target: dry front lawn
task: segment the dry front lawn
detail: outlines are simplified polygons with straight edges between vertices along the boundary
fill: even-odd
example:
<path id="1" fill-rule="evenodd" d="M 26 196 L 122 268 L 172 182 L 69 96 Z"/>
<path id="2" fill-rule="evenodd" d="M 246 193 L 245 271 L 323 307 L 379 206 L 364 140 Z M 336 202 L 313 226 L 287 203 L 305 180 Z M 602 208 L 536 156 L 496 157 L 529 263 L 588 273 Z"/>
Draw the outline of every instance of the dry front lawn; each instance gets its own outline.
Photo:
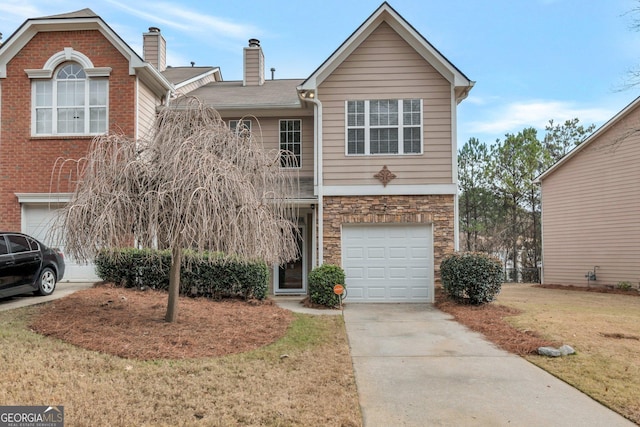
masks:
<path id="1" fill-rule="evenodd" d="M 640 297 L 636 295 L 597 293 L 563 289 L 549 289 L 519 284 L 506 284 L 496 302 L 479 309 L 471 307 L 453 307 L 448 303 L 440 303 L 442 310 L 451 312 L 458 321 L 482 333 L 501 347 L 524 356 L 530 361 L 575 387 L 636 423 L 640 423 L 640 328 Z M 578 354 L 562 358 L 547 358 L 533 354 L 539 345 L 572 345 Z"/>
<path id="2" fill-rule="evenodd" d="M 67 424 L 75 426 L 109 425 L 114 426 L 310 426 L 361 426 L 361 417 L 344 324 L 341 316 L 314 316 L 293 314 L 273 304 L 252 304 L 236 301 L 180 300 L 177 325 L 163 322 L 166 294 L 100 287 L 78 292 L 53 303 L 0 312 L 0 360 L 0 376 L 3 380 L 0 396 L 1 405 L 64 405 Z"/>

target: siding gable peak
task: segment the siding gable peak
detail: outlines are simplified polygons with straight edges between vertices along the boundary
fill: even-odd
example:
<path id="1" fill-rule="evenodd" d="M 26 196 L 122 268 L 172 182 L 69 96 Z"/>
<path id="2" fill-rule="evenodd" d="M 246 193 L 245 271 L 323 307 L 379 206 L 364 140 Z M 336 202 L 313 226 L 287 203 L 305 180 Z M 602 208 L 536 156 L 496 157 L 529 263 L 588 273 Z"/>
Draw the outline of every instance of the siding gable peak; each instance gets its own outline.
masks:
<path id="1" fill-rule="evenodd" d="M 348 57 L 382 22 L 386 23 L 404 39 L 408 44 L 440 73 L 455 89 L 456 103 L 462 102 L 475 83 L 466 76 L 445 57 L 396 11 L 385 1 L 334 52 L 310 75 L 298 89 L 302 91 L 314 90 Z"/>

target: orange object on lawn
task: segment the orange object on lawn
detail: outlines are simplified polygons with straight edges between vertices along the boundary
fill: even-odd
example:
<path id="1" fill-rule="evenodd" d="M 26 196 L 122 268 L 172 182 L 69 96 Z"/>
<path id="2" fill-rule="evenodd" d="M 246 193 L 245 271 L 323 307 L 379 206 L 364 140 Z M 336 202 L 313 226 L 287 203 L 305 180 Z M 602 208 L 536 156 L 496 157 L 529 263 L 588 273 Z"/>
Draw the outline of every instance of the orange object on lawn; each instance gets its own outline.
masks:
<path id="1" fill-rule="evenodd" d="M 344 291 L 344 289 L 343 285 L 339 284 L 336 284 L 333 289 L 335 294 L 340 295 L 342 295 Z"/>

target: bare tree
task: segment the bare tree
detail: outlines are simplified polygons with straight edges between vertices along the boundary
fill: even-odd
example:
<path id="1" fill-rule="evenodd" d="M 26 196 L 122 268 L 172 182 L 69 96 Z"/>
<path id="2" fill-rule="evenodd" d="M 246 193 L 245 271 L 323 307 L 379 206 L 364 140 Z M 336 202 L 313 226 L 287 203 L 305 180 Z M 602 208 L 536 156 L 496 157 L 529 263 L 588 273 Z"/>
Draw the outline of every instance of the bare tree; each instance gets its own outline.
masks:
<path id="1" fill-rule="evenodd" d="M 92 259 L 100 249 L 132 246 L 170 248 L 171 254 L 169 295 L 165 321 L 172 322 L 176 320 L 182 253 L 184 249 L 219 251 L 269 263 L 282 263 L 296 257 L 297 212 L 289 201 L 298 193 L 298 175 L 280 167 L 282 156 L 289 157 L 278 150 L 266 150 L 253 133 L 231 131 L 216 111 L 193 98 L 181 98 L 159 112 L 154 132 L 148 140 L 138 141 L 119 135 L 105 135 L 95 139 L 87 158 L 80 163 L 79 180 L 71 201 L 61 213 L 61 227 L 66 239 L 66 251 L 80 260 Z"/>

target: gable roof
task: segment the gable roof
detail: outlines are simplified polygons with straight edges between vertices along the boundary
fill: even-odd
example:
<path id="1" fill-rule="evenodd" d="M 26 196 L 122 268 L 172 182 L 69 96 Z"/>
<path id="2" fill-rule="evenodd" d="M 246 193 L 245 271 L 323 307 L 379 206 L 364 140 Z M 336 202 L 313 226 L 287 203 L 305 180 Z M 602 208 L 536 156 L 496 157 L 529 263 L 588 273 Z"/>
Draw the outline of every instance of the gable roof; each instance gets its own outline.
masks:
<path id="1" fill-rule="evenodd" d="M 194 96 L 217 109 L 243 109 L 276 108 L 298 108 L 302 105 L 295 88 L 302 83 L 302 79 L 284 79 L 280 80 L 267 80 L 261 85 L 245 86 L 242 81 L 211 82 L 189 93 L 190 96 Z"/>
<path id="2" fill-rule="evenodd" d="M 534 182 L 539 183 L 544 179 L 560 168 L 579 153 L 599 138 L 599 136 L 603 134 L 640 106 L 640 97 L 638 97 L 630 103 L 618 113 L 608 121 L 595 131 L 580 144 L 573 149 L 539 176 Z"/>
<path id="3" fill-rule="evenodd" d="M 98 30 L 129 62 L 129 74 L 136 74 L 158 94 L 164 94 L 173 87 L 171 83 L 164 77 L 150 64 L 146 62 L 116 33 L 97 15 L 89 7 L 74 12 L 29 19 L 24 22 L 0 47 L 0 78 L 6 78 L 6 67 L 8 63 L 38 32 L 86 30 Z"/>
<path id="4" fill-rule="evenodd" d="M 174 85 L 176 89 L 186 85 L 192 82 L 213 74 L 216 81 L 222 81 L 222 76 L 219 67 L 207 66 L 201 66 L 197 67 L 193 66 L 175 67 L 170 66 L 160 73 Z"/>
<path id="5" fill-rule="evenodd" d="M 297 90 L 315 90 L 363 41 L 384 21 L 390 26 L 432 66 L 455 87 L 456 101 L 461 102 L 468 94 L 474 83 L 432 45 L 410 24 L 385 1 L 372 15 L 333 52 L 303 83 Z"/>
<path id="6" fill-rule="evenodd" d="M 36 18 L 34 19 L 55 19 L 78 18 L 95 17 L 99 16 L 89 8 L 85 8 L 74 12 L 52 15 L 44 17 Z"/>

